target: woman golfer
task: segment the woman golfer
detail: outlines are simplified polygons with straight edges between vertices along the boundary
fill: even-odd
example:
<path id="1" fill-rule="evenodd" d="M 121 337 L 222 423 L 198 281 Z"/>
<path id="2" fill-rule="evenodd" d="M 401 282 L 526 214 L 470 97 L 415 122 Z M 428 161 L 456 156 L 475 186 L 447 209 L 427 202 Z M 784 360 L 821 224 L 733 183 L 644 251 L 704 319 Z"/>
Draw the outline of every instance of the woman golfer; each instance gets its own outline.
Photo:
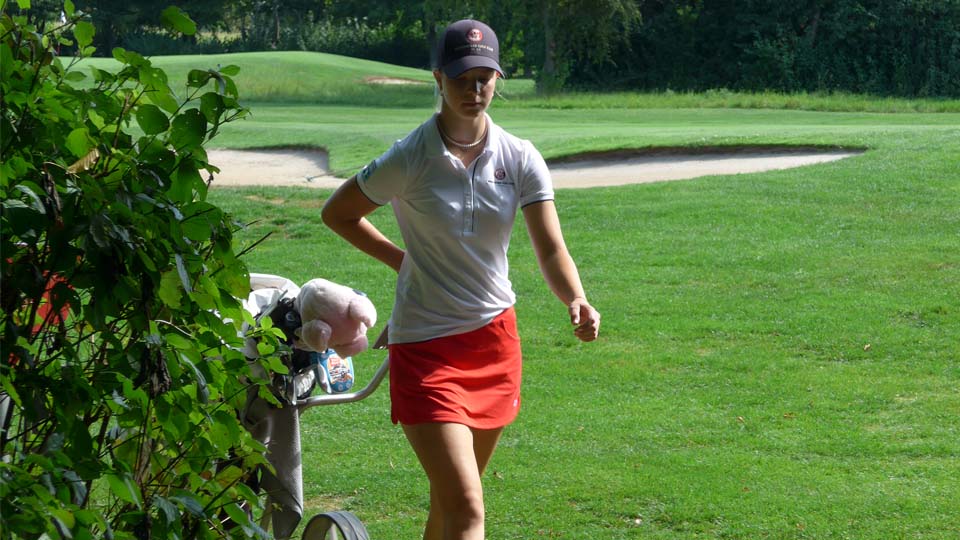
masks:
<path id="1" fill-rule="evenodd" d="M 601 315 L 588 303 L 575 265 L 565 246 L 555 206 L 551 178 L 542 156 L 529 142 L 512 136 L 493 123 L 486 111 L 494 95 L 496 80 L 501 75 L 497 37 L 486 24 L 465 19 L 447 26 L 440 39 L 434 76 L 442 100 L 440 111 L 342 185 L 329 199 L 322 210 L 323 222 L 353 245 L 397 271 L 396 300 L 388 327 L 392 421 L 400 423 L 430 482 L 430 508 L 424 539 L 484 539 L 484 507 L 481 477 L 505 426 L 515 419 L 520 405 L 521 351 L 514 310 L 515 296 L 508 278 L 507 248 L 517 211 L 520 207 L 545 281 L 566 307 L 577 338 L 588 342 L 597 339 Z M 386 203 L 391 203 L 405 244 L 405 252 L 374 228 L 364 217 Z"/>

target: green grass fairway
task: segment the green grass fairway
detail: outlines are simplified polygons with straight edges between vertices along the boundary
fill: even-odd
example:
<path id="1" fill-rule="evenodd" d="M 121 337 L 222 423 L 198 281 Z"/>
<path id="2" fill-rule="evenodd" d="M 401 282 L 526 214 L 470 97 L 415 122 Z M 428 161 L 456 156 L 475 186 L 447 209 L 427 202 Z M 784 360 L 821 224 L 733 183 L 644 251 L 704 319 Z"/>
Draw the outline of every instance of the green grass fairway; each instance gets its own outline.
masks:
<path id="1" fill-rule="evenodd" d="M 681 108 L 531 108 L 500 102 L 491 113 L 496 122 L 535 143 L 548 157 L 623 147 L 771 144 L 834 145 L 869 149 L 858 157 L 799 169 L 610 188 L 559 191 L 556 198 L 568 244 L 579 265 L 589 296 L 604 316 L 600 341 L 582 345 L 573 338 L 564 310 L 542 283 L 523 226 L 518 225 L 510 252 L 525 354 L 524 402 L 518 422 L 508 428 L 485 481 L 490 539 L 845 539 L 856 540 L 960 538 L 960 234 L 960 114 L 822 112 L 779 109 Z M 307 513 L 346 508 L 358 514 L 376 539 L 418 538 L 428 502 L 426 482 L 400 430 L 390 423 L 387 385 L 364 402 L 307 411 L 302 430 Z M 253 271 L 281 274 L 299 282 L 320 276 L 366 291 L 379 309 L 382 329 L 393 300 L 393 272 L 348 247 L 320 223 L 319 210 L 330 191 L 286 188 L 216 188 L 210 198 L 250 226 L 237 238 L 241 247 L 271 233 L 245 260 Z M 431 97 L 424 104 L 377 107 L 253 102 L 251 118 L 228 127 L 212 146 L 243 147 L 310 144 L 329 148 L 334 169 L 346 177 L 428 116 Z M 355 358 L 360 382 L 367 380 L 385 353 L 371 350 Z M 380 209 L 371 218 L 388 236 L 399 238 L 389 209 Z"/>
<path id="2" fill-rule="evenodd" d="M 174 87 L 184 84 L 187 72 L 192 69 L 207 69 L 230 65 L 240 66 L 241 70 L 236 79 L 243 99 L 250 102 L 327 104 L 384 107 L 419 107 L 431 100 L 433 76 L 427 71 L 323 53 L 293 51 L 289 52 L 257 52 L 230 54 L 152 57 L 153 63 L 167 72 Z M 714 90 L 703 93 L 679 93 L 670 91 L 659 93 L 570 93 L 541 97 L 535 94 L 533 80 L 512 78 L 498 83 L 498 90 L 512 107 L 561 109 L 708 108 L 757 108 L 879 112 L 960 112 L 960 99 L 896 99 L 837 93 L 787 95 L 770 92 L 749 93 Z M 81 67 L 115 68 L 118 64 L 111 58 L 90 58 L 83 60 Z M 393 85 L 375 84 L 369 80 L 384 77 L 429 83 L 424 85 Z"/>
<path id="3" fill-rule="evenodd" d="M 241 68 L 235 79 L 244 101 L 263 102 L 328 104 L 358 104 L 370 107 L 385 106 L 420 106 L 431 101 L 433 94 L 433 77 L 431 72 L 372 61 L 322 53 L 304 52 L 253 52 L 233 54 L 168 56 L 151 58 L 153 64 L 165 70 L 174 88 L 185 84 L 187 72 L 192 69 L 208 69 L 233 65 Z M 503 85 L 503 91 L 508 95 L 533 95 L 533 82 L 528 80 L 516 80 Z M 85 72 L 87 65 L 113 70 L 120 64 L 112 58 L 87 58 L 80 63 L 80 70 Z M 399 79 L 422 84 L 379 84 L 375 81 L 382 78 Z"/>

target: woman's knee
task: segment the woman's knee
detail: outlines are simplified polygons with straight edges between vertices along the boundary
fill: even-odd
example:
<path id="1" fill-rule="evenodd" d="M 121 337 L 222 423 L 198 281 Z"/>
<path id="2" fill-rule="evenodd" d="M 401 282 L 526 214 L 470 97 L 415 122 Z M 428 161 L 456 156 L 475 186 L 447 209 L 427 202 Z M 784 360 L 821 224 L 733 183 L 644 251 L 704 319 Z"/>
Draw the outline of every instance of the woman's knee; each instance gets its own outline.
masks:
<path id="1" fill-rule="evenodd" d="M 432 499 L 432 504 L 439 505 L 437 509 L 445 521 L 463 524 L 482 523 L 485 516 L 485 509 L 482 489 L 481 487 L 456 490 L 442 489 Z"/>

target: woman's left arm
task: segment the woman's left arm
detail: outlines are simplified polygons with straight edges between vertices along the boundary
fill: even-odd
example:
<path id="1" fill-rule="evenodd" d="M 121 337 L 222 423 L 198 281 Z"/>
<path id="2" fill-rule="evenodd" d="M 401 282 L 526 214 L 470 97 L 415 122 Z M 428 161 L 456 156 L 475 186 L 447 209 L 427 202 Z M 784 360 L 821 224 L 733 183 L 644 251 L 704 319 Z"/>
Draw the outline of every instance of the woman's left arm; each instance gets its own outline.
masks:
<path id="1" fill-rule="evenodd" d="M 555 295 L 568 307 L 571 323 L 575 326 L 574 333 L 578 339 L 587 342 L 595 340 L 598 335 L 600 323 L 600 314 L 589 303 L 580 280 L 577 268 L 565 245 L 554 201 L 543 201 L 523 206 L 523 214 L 539 266 L 547 284 Z"/>

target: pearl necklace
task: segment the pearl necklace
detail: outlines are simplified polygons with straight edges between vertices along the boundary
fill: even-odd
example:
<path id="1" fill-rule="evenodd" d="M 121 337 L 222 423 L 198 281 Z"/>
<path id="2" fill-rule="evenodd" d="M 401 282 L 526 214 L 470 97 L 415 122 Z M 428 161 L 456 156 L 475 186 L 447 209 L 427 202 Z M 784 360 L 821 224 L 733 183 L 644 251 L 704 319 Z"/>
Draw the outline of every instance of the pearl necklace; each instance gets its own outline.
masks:
<path id="1" fill-rule="evenodd" d="M 443 139 L 455 146 L 463 150 L 469 150 L 475 147 L 485 140 L 487 135 L 486 125 L 484 131 L 480 138 L 473 142 L 465 144 L 457 142 L 444 131 L 438 118 L 436 124 L 439 132 Z"/>

